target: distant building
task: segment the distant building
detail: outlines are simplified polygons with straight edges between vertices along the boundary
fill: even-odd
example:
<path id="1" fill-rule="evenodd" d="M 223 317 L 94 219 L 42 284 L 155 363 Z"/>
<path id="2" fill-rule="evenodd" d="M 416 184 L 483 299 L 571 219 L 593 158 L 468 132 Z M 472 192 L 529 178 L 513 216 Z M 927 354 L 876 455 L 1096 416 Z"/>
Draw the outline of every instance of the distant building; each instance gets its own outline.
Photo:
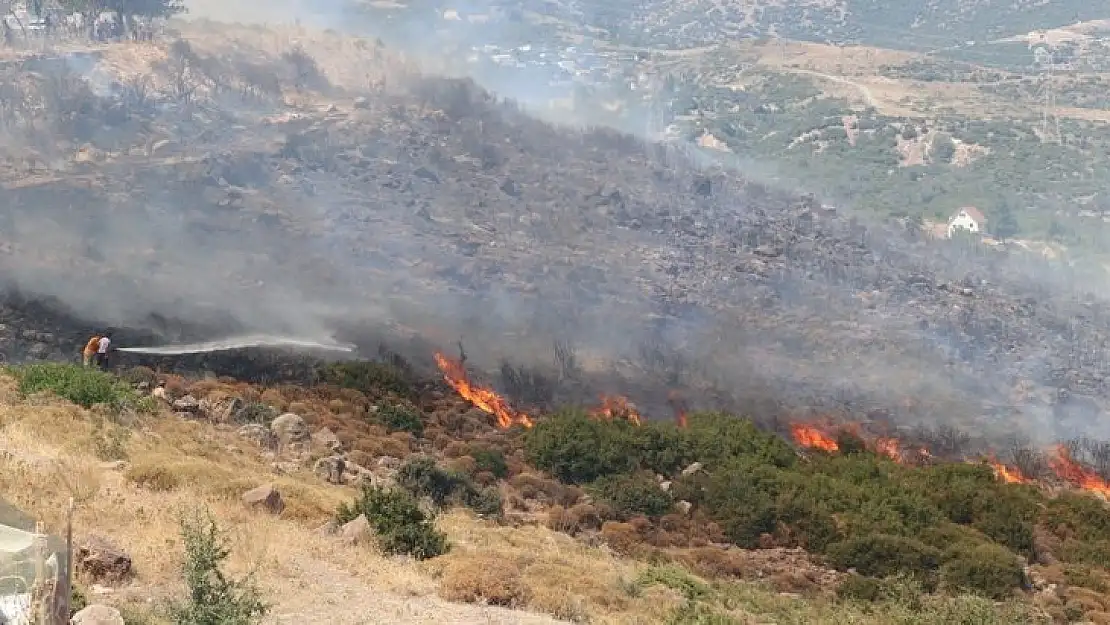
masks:
<path id="1" fill-rule="evenodd" d="M 957 229 L 963 229 L 972 233 L 979 233 L 985 230 L 986 222 L 986 218 L 976 207 L 970 206 L 960 208 L 949 220 L 947 227 L 947 235 L 950 239 Z"/>

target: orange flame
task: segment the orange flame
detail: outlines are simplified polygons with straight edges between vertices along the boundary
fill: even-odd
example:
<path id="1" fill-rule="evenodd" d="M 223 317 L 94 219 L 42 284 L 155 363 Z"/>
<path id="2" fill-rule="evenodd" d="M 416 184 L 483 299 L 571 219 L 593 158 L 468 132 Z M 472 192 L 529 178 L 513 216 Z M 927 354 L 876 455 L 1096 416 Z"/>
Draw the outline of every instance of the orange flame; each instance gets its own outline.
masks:
<path id="1" fill-rule="evenodd" d="M 1033 480 L 1025 476 L 1020 470 L 1015 467 L 1011 467 L 996 461 L 992 458 L 987 461 L 994 471 L 997 478 L 1004 482 L 1014 484 L 1028 484 L 1033 483 Z"/>
<path id="2" fill-rule="evenodd" d="M 895 438 L 879 438 L 874 441 L 874 448 L 876 452 L 900 463 L 902 462 L 902 456 L 900 442 Z"/>
<path id="3" fill-rule="evenodd" d="M 1110 484 L 1091 470 L 1084 467 L 1073 459 L 1069 450 L 1061 444 L 1055 448 L 1055 455 L 1048 460 L 1049 467 L 1062 479 L 1071 483 L 1082 489 L 1110 497 Z"/>
<path id="4" fill-rule="evenodd" d="M 812 426 L 796 423 L 790 425 L 791 434 L 796 443 L 804 447 L 815 448 L 830 452 L 838 451 L 839 447 L 834 437 L 831 436 Z"/>
<path id="5" fill-rule="evenodd" d="M 461 362 L 449 358 L 438 352 L 434 356 L 438 367 L 443 372 L 445 381 L 461 396 L 480 409 L 495 416 L 499 427 L 506 429 L 518 423 L 528 428 L 532 427 L 533 423 L 529 416 L 524 413 L 513 410 L 505 399 L 501 397 L 491 389 L 476 385 L 470 382 L 465 368 Z"/>
<path id="6" fill-rule="evenodd" d="M 600 407 L 595 409 L 589 413 L 593 416 L 610 420 L 617 418 L 625 419 L 638 426 L 642 423 L 642 419 L 636 408 L 627 398 L 617 395 L 602 395 L 601 399 L 602 403 Z"/>

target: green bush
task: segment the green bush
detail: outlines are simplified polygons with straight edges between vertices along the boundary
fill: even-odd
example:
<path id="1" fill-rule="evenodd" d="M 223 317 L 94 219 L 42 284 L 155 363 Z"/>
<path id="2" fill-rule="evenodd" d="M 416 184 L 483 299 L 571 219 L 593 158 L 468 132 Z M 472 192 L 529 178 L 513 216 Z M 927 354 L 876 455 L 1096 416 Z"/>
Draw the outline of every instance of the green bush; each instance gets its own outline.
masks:
<path id="1" fill-rule="evenodd" d="M 424 424 L 419 413 L 410 407 L 398 404 L 388 404 L 380 407 L 374 415 L 374 420 L 383 425 L 391 432 L 404 431 L 409 432 L 418 437 L 423 436 Z"/>
<path id="2" fill-rule="evenodd" d="M 220 567 L 231 553 L 213 518 L 207 514 L 199 514 L 182 520 L 181 533 L 185 545 L 184 578 L 188 594 L 185 599 L 171 604 L 168 611 L 172 622 L 176 625 L 248 625 L 259 622 L 268 611 L 268 606 L 261 600 L 259 592 L 249 577 L 241 580 L 230 580 Z"/>
<path id="3" fill-rule="evenodd" d="M 397 474 L 397 484 L 416 497 L 428 497 L 438 506 L 450 504 L 466 506 L 485 516 L 499 516 L 502 510 L 502 500 L 499 490 L 494 487 L 481 489 L 464 473 L 444 469 L 438 466 L 433 458 L 425 456 L 414 456 L 401 466 Z"/>
<path id="4" fill-rule="evenodd" d="M 910 538 L 877 534 L 868 536 L 858 536 L 830 545 L 827 552 L 830 561 L 840 570 L 854 569 L 859 574 L 871 577 L 886 577 L 905 572 L 921 579 L 927 579 L 934 573 L 939 565 L 941 555 L 940 551 L 921 542 Z"/>
<path id="5" fill-rule="evenodd" d="M 399 469 L 396 476 L 397 484 L 417 497 L 429 497 L 435 504 L 440 506 L 450 503 L 460 503 L 474 487 L 468 476 L 456 471 L 446 470 L 438 466 L 433 458 L 426 456 L 411 456 Z"/>
<path id="6" fill-rule="evenodd" d="M 1072 492 L 1065 492 L 1049 501 L 1037 519 L 1061 539 L 1073 539 L 1081 541 L 1110 541 L 1110 509 L 1100 500 L 1087 494 Z"/>
<path id="7" fill-rule="evenodd" d="M 837 586 L 836 594 L 839 599 L 851 601 L 857 601 L 869 603 L 876 602 L 885 597 L 886 589 L 882 580 L 855 574 L 850 574 Z"/>
<path id="8" fill-rule="evenodd" d="M 637 473 L 602 477 L 591 485 L 589 489 L 601 502 L 608 504 L 620 518 L 625 519 L 639 515 L 657 518 L 669 513 L 673 509 L 674 501 L 648 473 Z"/>
<path id="9" fill-rule="evenodd" d="M 1015 554 L 998 545 L 982 544 L 970 549 L 956 548 L 946 553 L 940 575 L 942 584 L 949 590 L 964 590 L 992 599 L 1001 600 L 1013 595 L 1014 590 L 1024 585 L 1024 569 Z"/>
<path id="10" fill-rule="evenodd" d="M 447 552 L 450 548 L 445 536 L 434 528 L 434 517 L 425 514 L 411 494 L 402 490 L 388 490 L 366 485 L 356 500 L 349 505 L 345 504 L 337 511 L 337 521 L 342 525 L 363 514 L 375 532 L 380 547 L 386 554 L 408 554 L 419 560 L 434 558 Z"/>
<path id="11" fill-rule="evenodd" d="M 414 389 L 408 373 L 393 365 L 384 363 L 365 361 L 345 361 L 347 362 L 332 363 L 322 367 L 319 372 L 319 376 L 324 382 L 345 388 L 355 389 L 363 392 L 388 391 L 403 396 L 410 396 Z"/>
<path id="12" fill-rule="evenodd" d="M 111 374 L 92 368 L 86 368 L 78 365 L 54 363 L 45 363 L 20 366 L 11 369 L 19 384 L 19 390 L 24 396 L 47 391 L 88 409 L 97 404 L 107 405 L 116 410 L 125 408 L 144 409 L 148 407 L 129 386 Z"/>
<path id="13" fill-rule="evenodd" d="M 471 449 L 469 455 L 475 460 L 477 472 L 488 472 L 498 478 L 505 478 L 508 474 L 508 467 L 504 455 L 500 450 L 491 448 L 480 447 Z"/>
<path id="14" fill-rule="evenodd" d="M 603 476 L 629 472 L 635 469 L 638 459 L 634 454 L 633 431 L 636 426 L 624 421 L 605 422 L 594 419 L 581 412 L 569 412 L 559 414 L 539 422 L 525 434 L 524 442 L 527 458 L 533 465 L 550 473 L 558 480 L 571 484 L 584 484 L 592 482 Z"/>

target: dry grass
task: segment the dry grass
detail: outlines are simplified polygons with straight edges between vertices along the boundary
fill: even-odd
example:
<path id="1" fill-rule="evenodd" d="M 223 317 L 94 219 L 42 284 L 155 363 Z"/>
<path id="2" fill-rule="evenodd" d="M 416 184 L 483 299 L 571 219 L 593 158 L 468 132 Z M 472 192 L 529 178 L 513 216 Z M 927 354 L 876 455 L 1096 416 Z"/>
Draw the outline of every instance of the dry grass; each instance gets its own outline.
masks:
<path id="1" fill-rule="evenodd" d="M 513 607 L 526 604 L 527 590 L 523 583 L 520 567 L 512 560 L 494 555 L 479 555 L 472 557 L 458 557 L 450 558 L 445 567 L 440 587 L 440 595 L 449 600 L 470 603 L 483 603 Z"/>

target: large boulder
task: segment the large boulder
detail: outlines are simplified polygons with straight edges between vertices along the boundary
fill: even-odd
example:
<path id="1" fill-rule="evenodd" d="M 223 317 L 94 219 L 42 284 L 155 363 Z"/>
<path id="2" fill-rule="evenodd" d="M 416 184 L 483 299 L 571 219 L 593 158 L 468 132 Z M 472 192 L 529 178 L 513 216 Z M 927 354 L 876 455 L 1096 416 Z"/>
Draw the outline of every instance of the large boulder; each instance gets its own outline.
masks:
<path id="1" fill-rule="evenodd" d="M 278 490 L 271 484 L 266 484 L 253 489 L 245 493 L 242 498 L 244 504 L 253 509 L 263 510 L 272 514 L 280 514 L 284 509 L 284 502 Z"/>
<path id="2" fill-rule="evenodd" d="M 271 430 L 281 445 L 286 445 L 303 443 L 310 438 L 310 432 L 304 420 L 298 415 L 294 413 L 285 413 L 274 419 L 270 426 Z"/>
<path id="3" fill-rule="evenodd" d="M 342 444 L 337 435 L 328 428 L 325 427 L 312 434 L 312 439 L 315 445 L 333 452 L 339 452 L 342 448 Z"/>
<path id="4" fill-rule="evenodd" d="M 126 580 L 132 573 L 132 558 L 120 548 L 105 538 L 98 536 L 91 536 L 77 548 L 75 556 L 76 571 L 92 581 L 100 583 L 116 583 Z"/>
<path id="5" fill-rule="evenodd" d="M 367 544 L 372 541 L 374 537 L 374 533 L 365 515 L 360 515 L 356 518 L 340 527 L 340 535 L 344 541 L 354 545 L 363 544 Z"/>
<path id="6" fill-rule="evenodd" d="M 87 606 L 75 614 L 69 622 L 73 625 L 125 625 L 125 622 L 120 612 L 114 608 L 102 605 L 95 604 Z"/>

